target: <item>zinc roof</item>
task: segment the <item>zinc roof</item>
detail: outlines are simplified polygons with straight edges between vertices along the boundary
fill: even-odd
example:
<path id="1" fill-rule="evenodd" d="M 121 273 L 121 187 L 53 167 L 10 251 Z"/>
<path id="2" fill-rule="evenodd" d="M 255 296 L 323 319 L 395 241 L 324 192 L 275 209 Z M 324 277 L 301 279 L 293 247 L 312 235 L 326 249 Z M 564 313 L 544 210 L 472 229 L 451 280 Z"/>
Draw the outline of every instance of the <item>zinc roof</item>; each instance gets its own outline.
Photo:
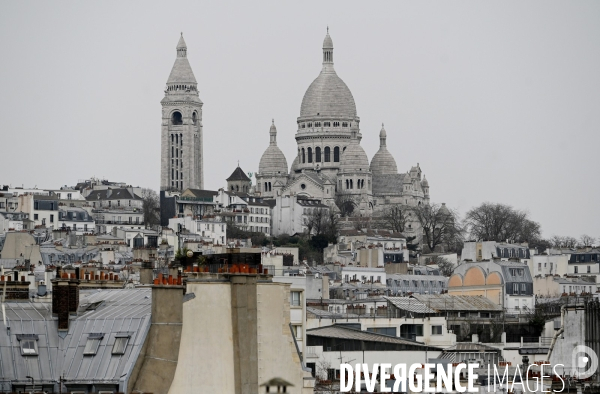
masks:
<path id="1" fill-rule="evenodd" d="M 430 308 L 426 305 L 418 300 L 410 297 L 383 297 L 387 300 L 397 307 L 397 308 L 411 312 L 423 314 L 432 314 L 439 313 L 435 310 Z"/>
<path id="2" fill-rule="evenodd" d="M 439 294 L 419 295 L 415 294 L 410 296 L 420 301 L 429 307 L 439 312 L 444 311 L 502 311 L 501 307 L 485 297 L 481 296 L 454 295 L 444 294 Z"/>
<path id="3" fill-rule="evenodd" d="M 307 330 L 306 332 L 307 336 L 312 336 L 363 341 L 378 342 L 419 346 L 425 346 L 424 344 L 417 342 L 381 334 L 378 334 L 366 331 L 362 331 L 338 325 L 330 325 L 332 326 L 321 327 Z"/>
<path id="4" fill-rule="evenodd" d="M 138 289 L 99 290 L 88 293 L 82 291 L 78 316 L 71 318 L 68 332 L 64 338 L 58 333 L 58 319 L 51 314 L 51 303 L 5 302 L 7 324 L 11 330 L 0 330 L 0 376 L 8 381 L 15 380 L 24 383 L 31 381 L 25 377 L 32 376 L 37 384 L 54 383 L 64 372 L 64 377 L 72 383 L 101 382 L 108 384 L 118 384 L 124 376 L 129 375 L 138 356 L 150 327 L 151 297 L 151 289 L 147 288 Z M 33 334 L 37 336 L 38 355 L 22 356 L 18 336 L 23 334 Z M 82 355 L 90 334 L 102 334 L 100 345 L 95 355 Z M 112 349 L 117 335 L 130 335 L 124 355 L 112 355 Z M 97 308 L 86 308 L 94 303 Z M 0 381 L 0 388 L 5 389 Z"/>

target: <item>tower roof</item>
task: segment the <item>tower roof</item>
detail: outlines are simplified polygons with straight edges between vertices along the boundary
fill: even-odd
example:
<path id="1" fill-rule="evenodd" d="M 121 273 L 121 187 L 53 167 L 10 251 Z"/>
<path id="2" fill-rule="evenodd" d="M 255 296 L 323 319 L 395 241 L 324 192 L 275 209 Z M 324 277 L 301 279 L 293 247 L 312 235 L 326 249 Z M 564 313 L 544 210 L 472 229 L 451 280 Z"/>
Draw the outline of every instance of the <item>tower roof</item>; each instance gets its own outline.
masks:
<path id="1" fill-rule="evenodd" d="M 273 121 L 270 130 L 270 144 L 261 157 L 259 164 L 259 174 L 287 175 L 288 168 L 287 165 L 287 161 L 283 153 L 277 145 L 276 138 L 277 131 Z"/>
<path id="2" fill-rule="evenodd" d="M 327 33 L 324 39 L 323 44 L 323 48 L 326 49 L 333 49 L 333 43 L 331 38 L 329 34 L 329 30 L 327 27 Z"/>
<path id="3" fill-rule="evenodd" d="M 382 127 L 379 135 L 380 137 L 380 148 L 373 157 L 370 167 L 373 175 L 379 175 L 396 174 L 398 173 L 397 166 L 395 160 L 389 151 L 387 150 L 386 143 L 387 134 L 382 123 Z"/>
<path id="4" fill-rule="evenodd" d="M 338 77 L 333 66 L 333 42 L 328 32 L 323 43 L 323 66 L 319 75 L 311 84 L 304 95 L 301 106 L 300 117 L 323 116 L 329 116 L 353 118 L 357 116 L 356 105 L 351 92 L 342 79 Z"/>
<path id="5" fill-rule="evenodd" d="M 250 181 L 250 179 L 239 166 L 233 171 L 233 173 L 225 180 L 228 181 Z"/>
<path id="6" fill-rule="evenodd" d="M 168 85 L 175 84 L 197 84 L 194 74 L 187 58 L 187 47 L 184 39 L 181 34 L 176 50 L 177 50 L 177 56 L 175 62 L 173 66 L 167 82 Z"/>
<path id="7" fill-rule="evenodd" d="M 177 48 L 178 49 L 184 48 L 187 49 L 187 46 L 183 37 L 182 32 L 178 43 Z"/>

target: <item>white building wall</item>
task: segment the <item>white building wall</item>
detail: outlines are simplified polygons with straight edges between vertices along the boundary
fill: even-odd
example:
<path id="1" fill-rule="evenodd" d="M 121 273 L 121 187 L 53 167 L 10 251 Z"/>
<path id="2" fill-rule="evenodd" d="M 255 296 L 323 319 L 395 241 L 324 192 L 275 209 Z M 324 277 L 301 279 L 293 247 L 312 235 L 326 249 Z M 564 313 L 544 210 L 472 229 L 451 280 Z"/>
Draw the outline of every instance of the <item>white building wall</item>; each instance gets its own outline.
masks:
<path id="1" fill-rule="evenodd" d="M 212 240 L 213 244 L 223 245 L 226 244 L 227 236 L 227 224 L 224 222 L 220 222 L 192 219 L 194 218 L 190 216 L 179 218 L 173 218 L 169 219 L 169 228 L 178 231 L 178 225 L 182 225 L 187 230 L 194 234 L 199 235 L 204 240 Z"/>
<path id="2" fill-rule="evenodd" d="M 562 276 L 568 273 L 568 255 L 533 255 L 531 260 L 528 263 L 531 275 L 534 277 L 539 275 L 543 276 L 548 275 L 558 275 Z"/>

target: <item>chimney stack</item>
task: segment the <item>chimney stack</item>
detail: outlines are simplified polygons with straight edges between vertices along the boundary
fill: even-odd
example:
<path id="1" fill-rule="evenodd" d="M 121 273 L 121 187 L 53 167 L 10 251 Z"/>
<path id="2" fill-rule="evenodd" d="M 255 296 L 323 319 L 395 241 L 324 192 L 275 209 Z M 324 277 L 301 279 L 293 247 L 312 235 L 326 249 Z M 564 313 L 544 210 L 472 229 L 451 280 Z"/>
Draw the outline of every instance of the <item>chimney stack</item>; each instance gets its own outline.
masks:
<path id="1" fill-rule="evenodd" d="M 79 279 L 70 279 L 66 278 L 56 278 L 51 281 L 53 290 L 52 295 L 52 313 L 58 316 L 58 327 L 59 331 L 68 331 L 69 327 L 69 314 L 76 314 L 79 304 Z"/>

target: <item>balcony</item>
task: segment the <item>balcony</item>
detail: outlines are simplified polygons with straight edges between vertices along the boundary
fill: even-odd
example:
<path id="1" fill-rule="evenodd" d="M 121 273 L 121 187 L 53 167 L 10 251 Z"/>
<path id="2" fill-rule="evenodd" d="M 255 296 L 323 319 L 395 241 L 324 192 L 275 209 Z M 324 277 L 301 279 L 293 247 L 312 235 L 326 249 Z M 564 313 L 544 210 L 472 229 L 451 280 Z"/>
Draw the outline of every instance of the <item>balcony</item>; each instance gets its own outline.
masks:
<path id="1" fill-rule="evenodd" d="M 102 224 L 121 225 L 128 225 L 137 226 L 144 225 L 143 221 L 138 222 L 140 223 L 125 221 L 121 221 L 115 220 L 117 221 L 109 220 L 96 220 L 95 223 L 98 224 Z"/>
<path id="2" fill-rule="evenodd" d="M 212 197 L 178 197 L 176 202 L 182 202 L 201 203 L 199 202 L 206 203 L 215 204 L 216 206 L 216 203 L 214 202 Z"/>

